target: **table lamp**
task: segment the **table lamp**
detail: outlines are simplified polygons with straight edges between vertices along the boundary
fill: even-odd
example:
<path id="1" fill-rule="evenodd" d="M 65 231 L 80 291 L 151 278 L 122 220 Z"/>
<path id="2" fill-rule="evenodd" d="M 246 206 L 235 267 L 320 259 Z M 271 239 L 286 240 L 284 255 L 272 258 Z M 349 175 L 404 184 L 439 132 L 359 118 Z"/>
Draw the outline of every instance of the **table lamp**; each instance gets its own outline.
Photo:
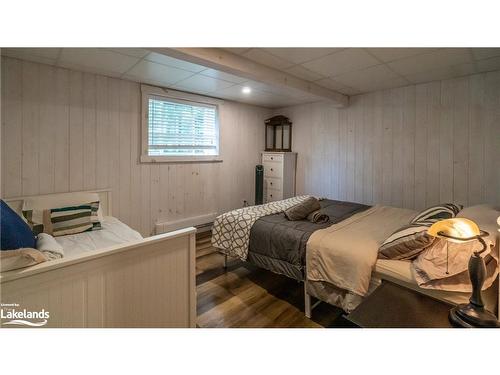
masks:
<path id="1" fill-rule="evenodd" d="M 438 237 L 450 242 L 461 243 L 472 241 L 479 241 L 482 245 L 482 249 L 478 251 L 474 251 L 468 263 L 468 271 L 472 286 L 472 293 L 468 304 L 460 304 L 450 310 L 449 318 L 453 325 L 464 327 L 500 327 L 500 324 L 495 315 L 484 308 L 484 306 L 481 295 L 481 291 L 486 275 L 486 268 L 484 260 L 481 254 L 487 250 L 487 245 L 483 238 L 490 234 L 480 229 L 477 224 L 470 220 L 465 218 L 453 218 L 439 221 L 435 223 L 429 228 L 428 233 L 433 236 Z"/>

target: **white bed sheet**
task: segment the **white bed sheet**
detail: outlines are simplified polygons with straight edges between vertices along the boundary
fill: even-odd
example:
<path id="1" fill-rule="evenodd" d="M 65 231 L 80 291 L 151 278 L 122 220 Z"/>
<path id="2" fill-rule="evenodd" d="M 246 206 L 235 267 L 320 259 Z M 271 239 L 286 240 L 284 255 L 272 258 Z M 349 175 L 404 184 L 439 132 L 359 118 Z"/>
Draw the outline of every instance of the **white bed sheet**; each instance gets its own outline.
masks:
<path id="1" fill-rule="evenodd" d="M 117 218 L 109 216 L 105 216 L 101 224 L 102 228 L 101 230 L 91 231 L 70 235 L 55 237 L 56 241 L 63 247 L 64 253 L 64 257 L 67 258 L 87 252 L 112 246 L 135 241 L 141 240 L 144 238 L 139 233 L 117 219 Z"/>

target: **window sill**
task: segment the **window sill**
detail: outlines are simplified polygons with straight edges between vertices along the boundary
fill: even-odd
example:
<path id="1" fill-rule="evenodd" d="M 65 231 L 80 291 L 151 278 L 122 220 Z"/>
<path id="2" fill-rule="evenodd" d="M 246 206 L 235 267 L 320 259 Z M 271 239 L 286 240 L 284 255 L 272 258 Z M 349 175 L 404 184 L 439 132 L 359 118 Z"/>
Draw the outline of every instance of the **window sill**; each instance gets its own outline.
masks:
<path id="1" fill-rule="evenodd" d="M 223 159 L 219 156 L 151 156 L 141 155 L 140 160 L 141 163 L 214 163 L 223 162 Z"/>

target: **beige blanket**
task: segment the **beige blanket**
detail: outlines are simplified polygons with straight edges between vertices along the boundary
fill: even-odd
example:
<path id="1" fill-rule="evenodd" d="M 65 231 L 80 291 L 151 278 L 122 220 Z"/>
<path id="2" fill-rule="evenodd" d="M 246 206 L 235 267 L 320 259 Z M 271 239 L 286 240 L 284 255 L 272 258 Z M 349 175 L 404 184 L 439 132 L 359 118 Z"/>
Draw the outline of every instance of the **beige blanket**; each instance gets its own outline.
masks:
<path id="1" fill-rule="evenodd" d="M 387 237 L 401 226 L 409 222 L 416 212 L 412 210 L 382 206 L 375 206 L 327 228 L 316 231 L 312 234 L 307 244 L 306 260 L 307 268 L 307 279 L 313 281 L 324 281 L 332 284 L 337 287 L 362 296 L 368 293 L 372 271 L 377 259 L 379 246 Z"/>

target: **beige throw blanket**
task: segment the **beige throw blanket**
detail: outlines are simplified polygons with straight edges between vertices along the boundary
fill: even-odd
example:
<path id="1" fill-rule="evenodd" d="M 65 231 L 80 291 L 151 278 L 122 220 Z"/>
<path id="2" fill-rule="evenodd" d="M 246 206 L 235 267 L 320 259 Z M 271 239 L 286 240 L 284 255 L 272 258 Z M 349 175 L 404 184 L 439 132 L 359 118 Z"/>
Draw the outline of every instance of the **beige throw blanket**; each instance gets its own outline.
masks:
<path id="1" fill-rule="evenodd" d="M 327 228 L 316 231 L 312 234 L 307 244 L 306 260 L 307 268 L 307 279 L 313 281 L 322 281 L 330 283 L 337 287 L 362 296 L 368 293 L 371 278 L 371 274 L 376 262 L 380 244 L 392 233 L 401 226 L 408 222 L 416 213 L 412 210 L 382 206 L 375 206 Z"/>

